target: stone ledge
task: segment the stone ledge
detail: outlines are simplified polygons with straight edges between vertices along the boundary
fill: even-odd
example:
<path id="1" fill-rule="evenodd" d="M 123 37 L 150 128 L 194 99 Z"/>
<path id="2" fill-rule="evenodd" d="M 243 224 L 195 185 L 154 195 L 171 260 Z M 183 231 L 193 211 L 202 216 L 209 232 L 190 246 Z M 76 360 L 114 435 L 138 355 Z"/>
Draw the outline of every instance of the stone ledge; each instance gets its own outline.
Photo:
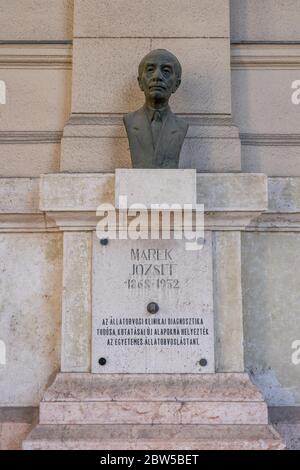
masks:
<path id="1" fill-rule="evenodd" d="M 230 174 L 216 173 L 197 174 L 197 202 L 204 204 L 206 212 L 259 212 L 266 211 L 268 207 L 267 190 L 267 177 L 262 174 L 232 173 Z M 111 173 L 104 174 L 90 173 L 71 174 L 65 173 L 41 175 L 41 185 L 40 210 L 47 211 L 95 211 L 99 204 L 104 203 L 114 204 L 114 184 L 115 176 Z"/>
<path id="2" fill-rule="evenodd" d="M 5 214 L 35 214 L 40 213 L 39 206 L 39 178 L 0 178 L 0 213 Z"/>
<path id="3" fill-rule="evenodd" d="M 66 426 L 52 425 L 38 425 L 30 434 L 23 444 L 23 450 L 29 450 L 82 449 L 109 450 L 205 450 L 281 450 L 285 448 L 278 434 L 271 426 L 263 425 L 235 425 L 231 426 L 219 425 L 117 425 L 70 425 Z"/>
<path id="4" fill-rule="evenodd" d="M 253 424 L 260 425 L 267 424 L 267 405 L 263 402 L 242 402 L 190 401 L 186 399 L 182 401 L 138 401 L 82 402 L 70 402 L 66 403 L 60 402 L 42 402 L 40 406 L 40 424 L 59 424 L 64 425 L 85 424 L 179 424 L 183 425 L 188 424 L 210 425 L 208 424 L 233 425 L 242 424 L 246 425 Z"/>
<path id="5" fill-rule="evenodd" d="M 145 400 L 158 401 L 182 400 L 197 401 L 212 401 L 241 402 L 245 401 L 262 402 L 263 398 L 257 387 L 253 385 L 247 373 L 232 373 L 202 374 L 201 377 L 193 374 L 110 374 L 68 373 L 58 373 L 53 383 L 45 393 L 43 402 L 53 402 L 58 401 L 63 402 L 94 401 L 141 401 Z"/>

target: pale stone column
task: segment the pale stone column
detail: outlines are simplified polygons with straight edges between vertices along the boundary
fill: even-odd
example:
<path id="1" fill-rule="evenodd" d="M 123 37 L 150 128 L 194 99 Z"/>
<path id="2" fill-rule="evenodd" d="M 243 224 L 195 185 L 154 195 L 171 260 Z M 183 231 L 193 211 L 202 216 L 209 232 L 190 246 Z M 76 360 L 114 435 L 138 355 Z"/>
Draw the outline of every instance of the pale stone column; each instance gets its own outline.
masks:
<path id="1" fill-rule="evenodd" d="M 241 233 L 238 231 L 221 231 L 219 232 L 214 232 L 213 241 L 214 285 L 215 336 L 215 346 L 216 368 L 216 372 L 244 372 L 243 331 L 242 289 L 241 284 Z"/>
<path id="2" fill-rule="evenodd" d="M 64 232 L 63 278 L 62 322 L 61 372 L 89 372 L 91 360 L 91 255 L 91 247 L 92 243 L 91 232 Z"/>

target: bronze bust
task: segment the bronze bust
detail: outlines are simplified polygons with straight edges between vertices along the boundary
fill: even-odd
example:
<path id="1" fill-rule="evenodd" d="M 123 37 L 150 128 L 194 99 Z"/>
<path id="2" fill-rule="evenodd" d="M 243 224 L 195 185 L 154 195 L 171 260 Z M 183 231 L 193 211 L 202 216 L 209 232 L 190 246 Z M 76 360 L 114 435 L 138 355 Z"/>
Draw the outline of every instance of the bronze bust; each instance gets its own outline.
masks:
<path id="1" fill-rule="evenodd" d="M 143 107 L 123 117 L 128 137 L 133 168 L 178 168 L 180 152 L 188 129 L 188 123 L 173 114 L 168 104 L 171 94 L 176 92 L 181 82 L 181 66 L 177 58 L 167 50 L 159 49 L 150 52 L 140 61 L 138 72 L 138 82 L 141 90 L 145 95 L 145 103 Z"/>

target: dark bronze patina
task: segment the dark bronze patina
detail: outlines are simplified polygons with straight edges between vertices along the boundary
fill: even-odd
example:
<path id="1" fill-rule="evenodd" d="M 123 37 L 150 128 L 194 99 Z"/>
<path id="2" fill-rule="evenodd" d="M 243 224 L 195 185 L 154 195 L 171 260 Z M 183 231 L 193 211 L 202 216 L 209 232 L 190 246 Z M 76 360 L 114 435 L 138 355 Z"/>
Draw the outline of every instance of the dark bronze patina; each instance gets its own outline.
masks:
<path id="1" fill-rule="evenodd" d="M 150 302 L 147 306 L 147 311 L 151 314 L 155 314 L 159 311 L 159 307 L 157 303 L 155 302 Z"/>
<path id="2" fill-rule="evenodd" d="M 133 168 L 178 168 L 180 152 L 188 129 L 188 123 L 173 114 L 168 104 L 170 96 L 177 90 L 181 82 L 181 66 L 177 58 L 167 50 L 159 49 L 152 51 L 144 57 L 140 63 L 138 73 L 138 81 L 140 88 L 145 93 L 145 105 L 136 111 L 123 116 L 129 142 Z"/>

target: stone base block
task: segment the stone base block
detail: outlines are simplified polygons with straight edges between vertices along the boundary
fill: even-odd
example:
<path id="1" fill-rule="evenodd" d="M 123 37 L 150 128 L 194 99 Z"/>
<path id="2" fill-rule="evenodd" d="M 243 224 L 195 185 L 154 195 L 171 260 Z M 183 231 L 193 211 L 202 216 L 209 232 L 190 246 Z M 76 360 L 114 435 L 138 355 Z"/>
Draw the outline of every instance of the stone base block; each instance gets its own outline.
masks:
<path id="1" fill-rule="evenodd" d="M 23 445 L 23 449 L 214 449 L 280 449 L 284 447 L 277 433 L 268 424 L 267 407 L 260 393 L 250 381 L 247 374 L 239 373 L 205 374 L 200 376 L 185 374 L 94 374 L 60 373 L 45 394 L 40 406 L 40 423 L 27 438 Z"/>
<path id="2" fill-rule="evenodd" d="M 117 425 L 38 425 L 23 443 L 23 450 L 159 450 L 280 450 L 284 448 L 279 436 L 269 425 L 233 425 L 229 426 L 215 425 Z"/>
<path id="3" fill-rule="evenodd" d="M 132 204 L 142 204 L 149 208 L 156 204 L 180 205 L 179 209 L 185 204 L 189 204 L 195 207 L 196 203 L 196 170 L 168 169 L 116 169 L 115 174 L 115 207 L 121 210 L 120 203 L 120 197 L 126 197 L 128 206 Z"/>

